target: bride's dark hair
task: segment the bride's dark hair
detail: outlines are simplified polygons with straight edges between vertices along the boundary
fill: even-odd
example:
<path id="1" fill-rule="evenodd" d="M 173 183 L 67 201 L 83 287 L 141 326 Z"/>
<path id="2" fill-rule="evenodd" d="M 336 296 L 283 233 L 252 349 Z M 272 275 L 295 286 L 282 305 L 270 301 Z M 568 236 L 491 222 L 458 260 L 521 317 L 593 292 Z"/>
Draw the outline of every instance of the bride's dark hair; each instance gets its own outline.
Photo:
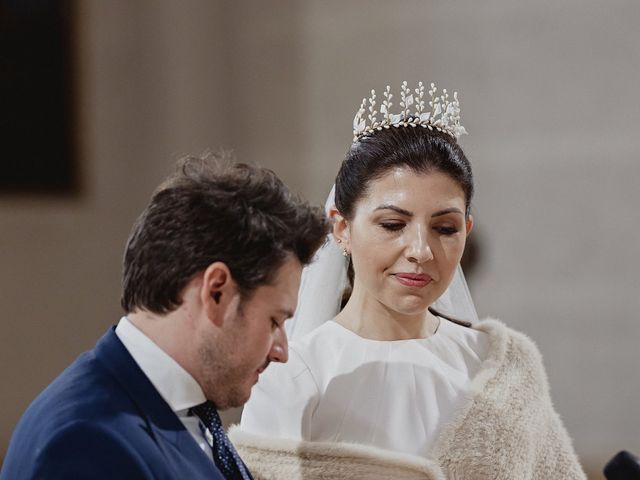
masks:
<path id="1" fill-rule="evenodd" d="M 335 203 L 340 214 L 347 219 L 352 219 L 357 201 L 364 196 L 371 181 L 381 177 L 394 167 L 407 167 L 418 173 L 441 172 L 449 176 L 459 184 L 465 195 L 466 214 L 470 214 L 470 206 L 473 193 L 473 176 L 471 166 L 464 153 L 454 138 L 445 133 L 420 127 L 392 127 L 361 138 L 352 144 L 343 162 L 336 178 Z"/>

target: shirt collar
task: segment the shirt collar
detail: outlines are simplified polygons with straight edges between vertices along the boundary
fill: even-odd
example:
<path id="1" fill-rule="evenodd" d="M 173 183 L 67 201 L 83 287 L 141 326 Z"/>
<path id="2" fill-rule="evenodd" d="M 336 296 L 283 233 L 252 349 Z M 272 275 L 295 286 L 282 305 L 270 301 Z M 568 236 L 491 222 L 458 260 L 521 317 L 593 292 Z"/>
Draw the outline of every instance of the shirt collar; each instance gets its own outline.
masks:
<path id="1" fill-rule="evenodd" d="M 170 356 L 141 331 L 125 316 L 121 318 L 116 328 L 115 332 L 135 361 L 173 411 L 183 413 L 187 409 L 206 401 L 206 398 L 200 386 L 194 378 Z"/>

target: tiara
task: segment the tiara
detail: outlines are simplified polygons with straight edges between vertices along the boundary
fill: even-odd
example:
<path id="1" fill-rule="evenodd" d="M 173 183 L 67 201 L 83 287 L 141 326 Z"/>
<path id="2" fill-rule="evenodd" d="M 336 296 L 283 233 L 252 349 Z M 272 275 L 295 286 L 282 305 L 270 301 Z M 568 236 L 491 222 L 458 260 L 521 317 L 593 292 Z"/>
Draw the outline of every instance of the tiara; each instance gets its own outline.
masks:
<path id="1" fill-rule="evenodd" d="M 393 104 L 391 101 L 393 96 L 388 85 L 383 93 L 384 98 L 378 112 L 376 108 L 377 103 L 375 90 L 371 90 L 371 95 L 368 99 L 364 98 L 360 107 L 354 118 L 353 125 L 354 142 L 363 137 L 390 127 L 421 127 L 444 132 L 457 140 L 462 134 L 468 133 L 460 123 L 460 110 L 457 92 L 453 92 L 453 100 L 450 99 L 446 89 L 442 89 L 442 94 L 438 96 L 435 84 L 431 83 L 428 92 L 430 99 L 428 103 L 429 109 L 425 111 L 424 86 L 421 81 L 412 93 L 405 80 L 401 87 L 399 106 L 403 109 L 399 114 L 392 114 L 390 110 Z M 415 108 L 411 109 L 414 104 Z"/>

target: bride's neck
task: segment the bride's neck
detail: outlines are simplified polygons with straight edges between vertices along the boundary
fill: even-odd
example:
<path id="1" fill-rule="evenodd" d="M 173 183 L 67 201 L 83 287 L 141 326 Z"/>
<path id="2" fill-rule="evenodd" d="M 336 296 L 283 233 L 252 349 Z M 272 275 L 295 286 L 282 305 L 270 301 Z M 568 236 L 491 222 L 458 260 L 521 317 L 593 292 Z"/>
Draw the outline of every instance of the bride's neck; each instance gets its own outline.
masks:
<path id="1" fill-rule="evenodd" d="M 354 292 L 344 308 L 336 317 L 336 322 L 362 337 L 374 340 L 384 340 L 388 341 L 412 339 L 429 337 L 435 333 L 439 324 L 439 319 L 427 310 L 417 314 L 405 315 L 392 310 L 377 300 Z"/>

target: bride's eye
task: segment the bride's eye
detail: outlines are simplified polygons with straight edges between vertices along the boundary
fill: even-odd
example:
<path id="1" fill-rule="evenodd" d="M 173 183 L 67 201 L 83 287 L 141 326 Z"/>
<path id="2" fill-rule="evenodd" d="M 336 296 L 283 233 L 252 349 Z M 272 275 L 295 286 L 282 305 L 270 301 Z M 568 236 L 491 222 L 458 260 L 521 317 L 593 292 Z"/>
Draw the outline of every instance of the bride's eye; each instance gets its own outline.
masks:
<path id="1" fill-rule="evenodd" d="M 400 222 L 383 222 L 379 224 L 382 228 L 388 231 L 398 231 L 402 230 L 405 226 L 407 224 Z"/>
<path id="2" fill-rule="evenodd" d="M 453 226 L 437 226 L 433 228 L 436 232 L 442 235 L 446 235 L 449 236 L 458 233 L 459 229 L 457 227 Z"/>

